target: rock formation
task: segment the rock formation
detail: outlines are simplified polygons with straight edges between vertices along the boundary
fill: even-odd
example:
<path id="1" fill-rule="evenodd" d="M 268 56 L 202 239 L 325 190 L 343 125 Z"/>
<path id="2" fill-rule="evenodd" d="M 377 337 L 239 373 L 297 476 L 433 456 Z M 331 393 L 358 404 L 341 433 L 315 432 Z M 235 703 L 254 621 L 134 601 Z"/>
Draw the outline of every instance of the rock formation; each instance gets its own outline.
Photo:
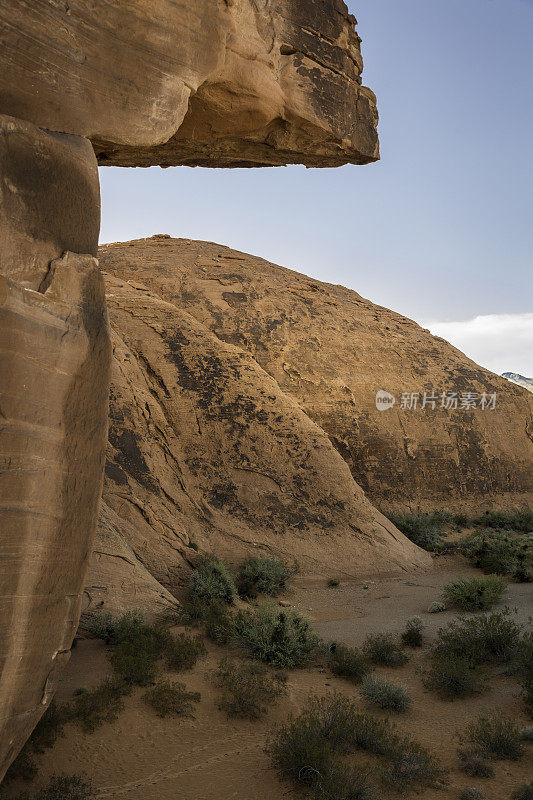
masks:
<path id="1" fill-rule="evenodd" d="M 0 5 L 0 277 L 1 384 L 0 401 L 2 551 L 0 637 L 0 778 L 48 703 L 77 624 L 81 590 L 95 526 L 102 477 L 109 362 L 109 340 L 101 278 L 94 260 L 99 224 L 99 202 L 95 152 L 100 164 L 147 165 L 259 166 L 292 163 L 322 166 L 369 162 L 378 159 L 375 96 L 361 84 L 362 61 L 354 21 L 341 0 L 143 0 L 110 3 L 104 0 L 5 0 Z M 100 566 L 120 554 L 127 574 L 134 575 L 140 591 L 152 591 L 153 581 L 113 532 L 117 521 L 112 507 L 104 521 Z M 366 537 L 376 528 L 378 541 L 386 542 L 386 524 L 365 504 Z M 163 607 L 173 599 L 158 589 Z M 127 592 L 115 594 L 116 603 L 126 602 Z"/>
<path id="2" fill-rule="evenodd" d="M 405 317 L 374 304 L 349 289 L 325 283 L 216 244 L 155 236 L 149 239 L 101 247 L 99 255 L 103 270 L 133 284 L 145 284 L 152 292 L 193 318 L 220 341 L 244 353 L 272 379 L 277 392 L 290 399 L 329 439 L 351 470 L 352 476 L 379 509 L 454 508 L 477 510 L 482 506 L 521 507 L 532 502 L 531 463 L 533 452 L 532 398 L 528 392 L 474 363 L 458 350 Z M 395 396 L 395 406 L 379 412 L 374 401 L 380 389 Z M 442 409 L 441 392 L 457 393 L 458 408 Z M 401 395 L 419 392 L 417 408 L 401 409 Z M 465 393 L 475 393 L 476 408 L 460 408 Z M 483 392 L 488 398 L 496 392 L 495 407 L 480 408 Z M 112 324 L 117 312 L 111 304 Z M 433 391 L 436 401 L 427 401 Z M 421 408 L 426 391 L 426 408 Z"/>

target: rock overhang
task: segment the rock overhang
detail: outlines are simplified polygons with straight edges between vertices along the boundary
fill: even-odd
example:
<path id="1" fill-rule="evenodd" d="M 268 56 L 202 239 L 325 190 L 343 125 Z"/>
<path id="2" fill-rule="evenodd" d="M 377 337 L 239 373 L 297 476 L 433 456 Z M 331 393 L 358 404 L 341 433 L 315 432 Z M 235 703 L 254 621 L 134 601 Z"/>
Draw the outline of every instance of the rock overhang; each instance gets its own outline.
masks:
<path id="1" fill-rule="evenodd" d="M 379 159 L 376 98 L 360 81 L 363 66 L 355 19 L 341 0 L 194 0 L 136 0 L 112 4 L 95 0 L 89 6 L 81 0 L 49 3 L 44 0 L 7 1 L 0 7 L 0 112 L 24 119 L 46 129 L 90 138 L 101 166 L 164 166 L 245 167 L 302 164 L 311 167 L 335 167 L 346 163 L 365 164 Z"/>

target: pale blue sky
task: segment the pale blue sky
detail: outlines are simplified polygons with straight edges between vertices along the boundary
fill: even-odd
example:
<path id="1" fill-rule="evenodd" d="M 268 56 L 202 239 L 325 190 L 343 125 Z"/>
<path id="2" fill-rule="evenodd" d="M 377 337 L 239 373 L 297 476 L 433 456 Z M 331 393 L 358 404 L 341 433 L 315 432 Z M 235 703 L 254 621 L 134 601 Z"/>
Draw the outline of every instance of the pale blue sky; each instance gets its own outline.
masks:
<path id="1" fill-rule="evenodd" d="M 358 19 L 365 63 L 364 82 L 377 93 L 380 119 L 381 162 L 363 167 L 317 170 L 296 167 L 256 170 L 154 169 L 101 169 L 103 215 L 101 240 L 105 242 L 136 238 L 160 232 L 223 243 L 319 278 L 352 287 L 362 295 L 425 323 L 463 323 L 464 340 L 454 327 L 454 343 L 495 371 L 509 370 L 532 374 L 533 326 L 532 305 L 533 57 L 533 0 L 350 0 L 349 6 Z M 470 319 L 496 314 L 504 327 L 488 325 L 480 346 L 469 344 Z M 504 351 L 496 360 L 489 332 L 498 329 L 497 342 Z M 516 316 L 526 326 L 517 340 Z M 513 322 L 507 332 L 505 319 Z"/>

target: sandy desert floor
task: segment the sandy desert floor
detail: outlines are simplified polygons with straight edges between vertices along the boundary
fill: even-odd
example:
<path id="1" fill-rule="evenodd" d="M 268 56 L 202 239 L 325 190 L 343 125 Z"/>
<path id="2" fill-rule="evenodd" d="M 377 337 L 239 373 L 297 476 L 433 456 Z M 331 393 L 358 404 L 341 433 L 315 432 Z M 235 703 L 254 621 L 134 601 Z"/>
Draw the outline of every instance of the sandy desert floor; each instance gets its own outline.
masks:
<path id="1" fill-rule="evenodd" d="M 202 695 L 194 719 L 160 718 L 143 701 L 141 688 L 125 699 L 126 708 L 117 721 L 86 735 L 74 724 L 67 725 L 65 737 L 58 740 L 54 747 L 39 757 L 40 774 L 33 786 L 44 785 L 52 773 L 85 773 L 97 789 L 97 798 L 145 800 L 283 800 L 290 792 L 290 786 L 280 783 L 264 751 L 267 735 L 275 724 L 300 708 L 310 692 L 322 693 L 337 689 L 356 699 L 358 690 L 345 680 L 332 677 L 324 667 L 317 666 L 290 672 L 287 696 L 260 721 L 229 720 L 217 707 L 218 693 L 208 676 L 228 650 L 208 643 L 208 656 L 191 671 L 178 676 L 191 691 L 199 691 Z M 428 648 L 438 628 L 457 615 L 449 611 L 438 614 L 427 614 L 428 603 L 439 598 L 442 585 L 457 575 L 478 574 L 458 555 L 435 558 L 433 572 L 391 580 L 376 580 L 365 583 L 346 582 L 335 588 L 327 587 L 325 578 L 297 578 L 284 599 L 311 619 L 321 637 L 359 646 L 369 632 L 401 632 L 408 618 L 417 614 L 424 619 L 427 647 L 412 652 L 409 663 L 400 669 L 376 668 L 376 674 L 386 676 L 407 687 L 414 701 L 411 711 L 395 717 L 399 729 L 410 734 L 434 751 L 450 771 L 447 787 L 408 794 L 428 800 L 449 800 L 459 797 L 462 787 L 474 785 L 483 787 L 487 800 L 506 800 L 517 785 L 532 778 L 532 745 L 521 762 L 496 762 L 494 779 L 472 779 L 457 770 L 457 733 L 481 713 L 501 709 L 524 725 L 531 724 L 524 713 L 518 683 L 502 673 L 491 673 L 490 690 L 471 699 L 445 702 L 424 690 L 420 673 L 427 661 Z M 63 677 L 57 697 L 58 702 L 68 701 L 77 687 L 95 687 L 109 671 L 105 645 L 99 640 L 80 638 Z M 532 585 L 511 583 L 504 604 L 517 609 L 517 620 L 526 625 L 532 612 Z M 6 796 L 12 797 L 26 787 L 11 783 Z"/>

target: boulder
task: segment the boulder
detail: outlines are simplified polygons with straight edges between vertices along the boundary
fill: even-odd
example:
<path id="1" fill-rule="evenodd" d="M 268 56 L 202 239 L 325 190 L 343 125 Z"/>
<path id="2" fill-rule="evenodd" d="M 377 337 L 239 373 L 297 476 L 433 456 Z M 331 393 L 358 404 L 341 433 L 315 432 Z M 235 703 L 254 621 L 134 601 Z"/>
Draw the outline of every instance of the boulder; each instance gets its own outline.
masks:
<path id="1" fill-rule="evenodd" d="M 100 261 L 104 270 L 126 281 L 144 283 L 150 290 L 196 319 L 218 339 L 246 354 L 275 382 L 275 386 L 320 429 L 348 466 L 354 479 L 375 505 L 383 510 L 510 508 L 528 506 L 532 499 L 531 470 L 533 426 L 531 394 L 474 363 L 454 347 L 400 314 L 376 305 L 346 287 L 330 285 L 217 244 L 158 236 L 100 248 Z M 394 397 L 395 404 L 379 411 L 375 396 L 381 389 Z M 442 408 L 442 392 L 457 394 L 457 408 Z M 417 408 L 402 408 L 402 395 L 418 394 Z M 474 394 L 475 407 L 461 407 L 467 394 Z M 489 402 L 482 409 L 483 393 Z"/>
<path id="2" fill-rule="evenodd" d="M 131 0 L 120 2 L 73 0 L 4 0 L 0 7 L 0 112 L 24 119 L 50 130 L 75 134 L 92 139 L 100 164 L 130 166 L 265 166 L 300 162 L 309 166 L 336 166 L 346 163 L 367 163 L 378 159 L 376 96 L 361 84 L 362 60 L 356 21 L 341 0 L 196 0 Z"/>

